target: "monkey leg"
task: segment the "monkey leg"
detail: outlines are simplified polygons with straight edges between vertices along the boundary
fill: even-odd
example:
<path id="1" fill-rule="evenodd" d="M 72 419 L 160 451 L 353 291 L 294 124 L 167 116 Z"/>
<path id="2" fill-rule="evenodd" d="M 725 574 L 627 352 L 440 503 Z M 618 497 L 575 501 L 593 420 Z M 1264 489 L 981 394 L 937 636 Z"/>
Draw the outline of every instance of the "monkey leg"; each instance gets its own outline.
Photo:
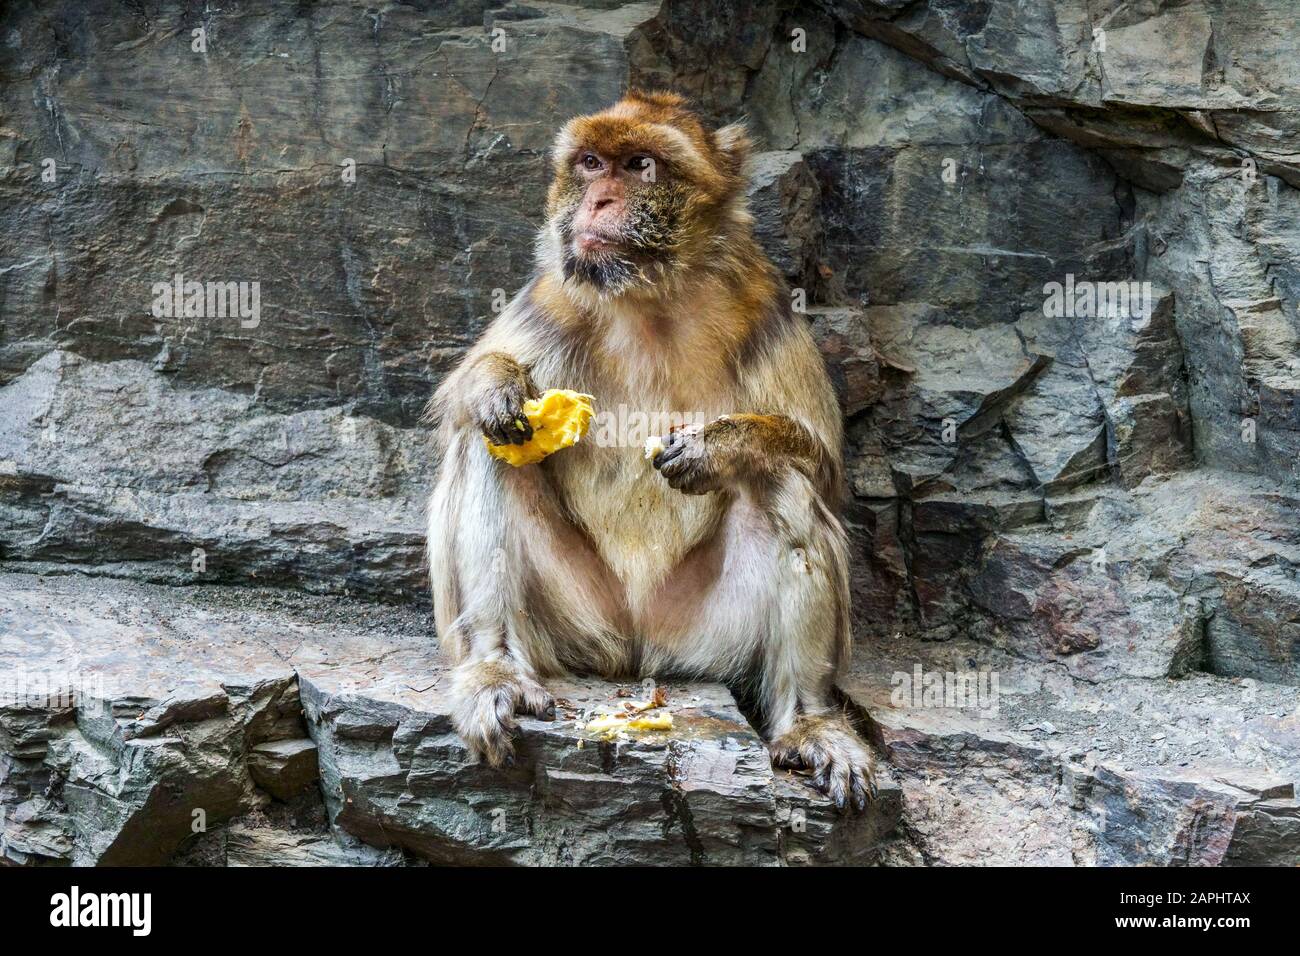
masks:
<path id="1" fill-rule="evenodd" d="M 761 696 L 769 718 L 770 749 L 775 766 L 809 770 L 815 786 L 824 791 L 838 807 L 864 810 L 869 796 L 876 795 L 874 758 L 834 698 L 833 682 L 847 661 L 851 641 L 847 537 L 840 522 L 826 507 L 808 479 L 791 471 L 778 487 L 772 509 L 779 554 L 777 565 L 781 587 L 778 595 L 776 620 L 768 635 L 770 652 L 763 654 Z"/>
<path id="2" fill-rule="evenodd" d="M 436 625 L 444 651 L 455 664 L 451 688 L 453 724 L 473 753 L 495 767 L 512 760 L 516 713 L 553 717 L 554 702 L 541 679 L 579 666 L 602 670 L 621 650 L 610 621 L 617 592 L 581 537 L 558 512 L 540 467 L 510 468 L 488 457 L 477 434 L 465 432 L 449 442 L 429 510 L 428 546 Z M 578 659 L 579 647 L 588 659 Z"/>
<path id="3" fill-rule="evenodd" d="M 874 788 L 874 758 L 834 699 L 833 683 L 846 659 L 850 640 L 847 542 L 845 532 L 807 477 L 791 468 L 758 496 L 743 490 L 733 501 L 718 535 L 715 575 L 705 590 L 674 575 L 674 617 L 661 617 L 658 639 L 651 643 L 660 666 L 715 678 L 750 680 L 756 689 L 774 765 L 805 770 L 838 807 L 863 809 Z M 695 582 L 702 577 L 698 568 L 684 568 Z"/>

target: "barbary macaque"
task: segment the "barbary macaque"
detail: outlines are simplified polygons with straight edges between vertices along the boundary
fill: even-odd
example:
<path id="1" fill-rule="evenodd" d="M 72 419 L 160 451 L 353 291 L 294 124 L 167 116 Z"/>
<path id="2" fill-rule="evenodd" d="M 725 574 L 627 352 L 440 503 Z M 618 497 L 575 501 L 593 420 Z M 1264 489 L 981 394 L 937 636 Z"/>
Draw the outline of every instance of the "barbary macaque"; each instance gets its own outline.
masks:
<path id="1" fill-rule="evenodd" d="M 786 284 L 754 240 L 745 193 L 749 140 L 740 124 L 709 131 L 680 96 L 632 91 L 610 109 L 568 122 L 555 141 L 547 223 L 538 237 L 536 273 L 438 389 L 429 406 L 442 458 L 429 513 L 428 546 L 437 631 L 454 664 L 454 723 L 471 750 L 493 766 L 512 761 L 515 715 L 554 713 L 544 679 L 572 671 L 619 679 L 666 677 L 712 679 L 751 689 L 775 765 L 802 769 L 841 807 L 864 808 L 873 789 L 873 759 L 832 695 L 850 640 L 846 535 L 840 523 L 842 420 L 832 388 L 805 319 L 793 313 Z M 703 414 L 707 424 L 673 429 L 646 462 L 641 443 L 584 440 L 537 463 L 514 468 L 490 455 L 483 444 L 526 443 L 532 434 L 521 405 L 551 387 L 593 395 L 597 409 L 625 406 L 655 415 Z"/>

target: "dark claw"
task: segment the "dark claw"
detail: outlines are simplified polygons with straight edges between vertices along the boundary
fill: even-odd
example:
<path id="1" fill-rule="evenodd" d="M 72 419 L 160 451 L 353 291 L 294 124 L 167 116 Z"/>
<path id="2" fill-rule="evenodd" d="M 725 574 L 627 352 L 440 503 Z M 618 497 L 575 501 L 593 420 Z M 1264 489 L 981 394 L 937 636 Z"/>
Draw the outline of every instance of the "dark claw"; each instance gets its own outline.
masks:
<path id="1" fill-rule="evenodd" d="M 774 754 L 775 761 L 781 766 L 792 769 L 803 769 L 803 763 L 802 759 L 794 749 L 784 749 Z"/>
<path id="2" fill-rule="evenodd" d="M 533 429 L 521 410 L 517 415 L 512 416 L 507 413 L 502 413 L 487 420 L 483 426 L 483 433 L 493 445 L 523 445 L 533 438 Z M 521 429 L 519 423 L 524 424 Z"/>

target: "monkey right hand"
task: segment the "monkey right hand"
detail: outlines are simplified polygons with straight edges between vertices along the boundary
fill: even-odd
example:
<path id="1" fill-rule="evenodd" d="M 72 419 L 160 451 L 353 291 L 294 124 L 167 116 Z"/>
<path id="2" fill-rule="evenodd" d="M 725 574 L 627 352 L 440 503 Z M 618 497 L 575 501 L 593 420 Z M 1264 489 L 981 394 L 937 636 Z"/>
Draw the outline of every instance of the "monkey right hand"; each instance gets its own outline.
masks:
<path id="1" fill-rule="evenodd" d="M 515 362 L 503 356 L 494 356 L 483 384 L 469 404 L 469 414 L 472 422 L 493 445 L 521 445 L 533 438 L 533 429 L 524 410 L 524 402 L 537 396 L 537 390 L 526 370 Z"/>

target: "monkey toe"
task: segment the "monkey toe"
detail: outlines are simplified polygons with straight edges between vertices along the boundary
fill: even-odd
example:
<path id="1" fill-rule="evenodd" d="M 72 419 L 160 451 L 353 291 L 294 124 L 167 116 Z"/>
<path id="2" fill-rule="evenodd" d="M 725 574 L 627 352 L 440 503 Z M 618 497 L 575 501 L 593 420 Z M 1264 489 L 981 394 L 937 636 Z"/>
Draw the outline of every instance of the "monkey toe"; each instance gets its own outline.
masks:
<path id="1" fill-rule="evenodd" d="M 516 725 L 513 714 L 513 702 L 510 697 L 497 691 L 490 690 L 480 694 L 464 708 L 462 718 L 456 722 L 457 728 L 470 750 L 482 761 L 495 768 L 513 764 L 514 750 L 512 735 Z"/>
<path id="2" fill-rule="evenodd" d="M 864 812 L 869 801 L 877 798 L 877 789 L 874 779 L 874 772 L 868 768 L 854 766 L 851 775 L 851 797 L 854 809 L 860 812 Z"/>
<path id="3" fill-rule="evenodd" d="M 789 735 L 779 739 L 770 745 L 770 754 L 773 765 L 779 768 L 798 770 L 804 769 L 804 765 L 797 748 L 786 741 Z"/>
<path id="4" fill-rule="evenodd" d="M 517 712 L 528 714 L 543 720 L 554 720 L 556 712 L 555 698 L 543 687 L 534 681 L 522 679 L 520 683 Z"/>
<path id="5" fill-rule="evenodd" d="M 494 717 L 488 717 L 475 722 L 457 722 L 457 729 L 472 754 L 480 761 L 494 768 L 510 767 L 514 763 L 513 720 L 508 724 Z"/>

